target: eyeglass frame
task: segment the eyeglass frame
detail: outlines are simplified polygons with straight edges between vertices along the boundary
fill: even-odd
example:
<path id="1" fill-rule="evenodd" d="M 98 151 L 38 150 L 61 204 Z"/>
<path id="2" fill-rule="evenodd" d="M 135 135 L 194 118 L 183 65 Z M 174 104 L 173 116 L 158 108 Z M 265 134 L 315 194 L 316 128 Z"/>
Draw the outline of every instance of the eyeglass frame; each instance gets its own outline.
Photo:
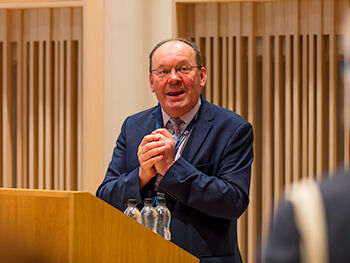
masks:
<path id="1" fill-rule="evenodd" d="M 151 70 L 152 74 L 153 72 L 157 72 L 156 75 L 157 77 L 162 78 L 166 78 L 170 76 L 170 72 L 171 73 L 173 68 L 175 69 L 175 73 L 177 73 L 179 75 L 185 75 L 189 74 L 192 70 L 194 68 L 200 69 L 203 67 L 199 65 L 193 65 L 191 66 L 186 66 L 172 67 L 171 66 L 170 71 L 163 76 L 160 76 L 157 71 L 160 69 L 155 69 Z M 189 70 L 187 73 L 181 72 L 180 69 L 185 67 L 188 71 Z"/>

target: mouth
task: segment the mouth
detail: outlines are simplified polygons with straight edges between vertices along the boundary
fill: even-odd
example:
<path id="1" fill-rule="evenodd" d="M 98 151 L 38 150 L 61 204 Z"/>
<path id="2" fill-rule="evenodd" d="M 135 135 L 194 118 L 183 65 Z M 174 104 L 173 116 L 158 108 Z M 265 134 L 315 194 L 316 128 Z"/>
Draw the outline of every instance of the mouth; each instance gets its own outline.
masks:
<path id="1" fill-rule="evenodd" d="M 181 95 L 185 93 L 184 91 L 171 91 L 173 92 L 168 92 L 167 94 L 168 96 L 175 97 Z"/>

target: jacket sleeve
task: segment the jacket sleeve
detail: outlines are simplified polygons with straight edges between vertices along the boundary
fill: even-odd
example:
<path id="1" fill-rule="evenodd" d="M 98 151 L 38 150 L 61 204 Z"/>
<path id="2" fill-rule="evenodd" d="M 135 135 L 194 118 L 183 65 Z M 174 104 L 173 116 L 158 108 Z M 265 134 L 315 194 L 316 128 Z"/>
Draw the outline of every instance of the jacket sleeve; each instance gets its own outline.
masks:
<path id="1" fill-rule="evenodd" d="M 193 165 L 181 157 L 174 163 L 164 176 L 159 186 L 159 190 L 167 193 L 177 200 L 191 207 L 209 215 L 226 219 L 230 219 L 238 218 L 244 211 L 247 207 L 249 202 L 249 194 L 251 167 L 253 159 L 253 130 L 251 125 L 247 122 L 243 122 L 236 130 L 224 146 L 223 151 L 216 163 L 210 163 L 202 165 Z"/>
<path id="2" fill-rule="evenodd" d="M 124 210 L 128 199 L 133 198 L 137 200 L 137 204 L 141 202 L 141 198 L 139 186 L 139 169 L 138 167 L 134 169 L 127 173 L 126 152 L 126 124 L 128 119 L 127 118 L 123 124 L 121 132 L 117 140 L 116 145 L 114 149 L 112 159 L 109 165 L 104 179 L 102 183 L 97 190 L 96 196 L 104 200 L 120 210 Z"/>

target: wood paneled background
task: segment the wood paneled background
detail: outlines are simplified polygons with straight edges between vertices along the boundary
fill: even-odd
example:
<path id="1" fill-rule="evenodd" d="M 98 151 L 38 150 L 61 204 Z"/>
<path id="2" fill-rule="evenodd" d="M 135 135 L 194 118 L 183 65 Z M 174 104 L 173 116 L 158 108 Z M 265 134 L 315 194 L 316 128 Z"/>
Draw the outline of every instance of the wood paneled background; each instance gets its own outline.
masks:
<path id="1" fill-rule="evenodd" d="M 0 100 L 0 131 L 1 135 L 0 146 L 0 187 L 69 190 L 77 190 L 82 176 L 82 58 L 83 16 L 81 7 L 66 8 L 6 9 L 0 11 L 0 85 L 1 89 Z"/>
<path id="2" fill-rule="evenodd" d="M 205 3 L 198 1 L 174 1 L 176 12 L 175 20 L 178 36 L 194 40 L 200 47 L 209 78 L 203 94 L 210 101 L 237 112 L 253 124 L 255 135 L 255 160 L 253 166 L 249 209 L 239 220 L 239 242 L 244 262 L 255 262 L 261 253 L 260 245 L 265 241 L 272 211 L 277 204 L 285 188 L 290 187 L 292 183 L 306 177 L 322 178 L 324 172 L 348 167 L 350 162 L 350 128 L 344 124 L 343 117 L 349 119 L 349 112 L 345 110 L 345 97 L 342 70 L 344 58 L 341 26 L 344 14 L 349 7 L 349 0 L 292 0 L 248 2 L 224 1 Z M 49 189 L 88 190 L 95 191 L 96 175 L 104 172 L 101 161 L 103 154 L 101 124 L 103 117 L 103 89 L 97 88 L 103 86 L 103 49 L 100 44 L 103 38 L 103 14 L 101 1 L 89 1 L 94 3 L 86 12 L 96 17 L 95 5 L 100 7 L 98 23 L 93 19 L 87 19 L 85 32 L 83 24 L 84 8 L 80 2 L 78 7 L 62 8 L 4 9 L 0 11 L 0 187 L 15 187 Z M 86 35 L 87 59 L 83 59 L 84 31 Z"/>
<path id="3" fill-rule="evenodd" d="M 342 67 L 344 59 L 343 46 L 342 22 L 345 11 L 349 9 L 349 0 L 286 0 L 280 1 L 253 2 L 221 1 L 214 3 L 193 3 L 196 1 L 176 1 L 176 16 L 177 36 L 191 39 L 199 45 L 209 78 L 203 94 L 209 101 L 239 113 L 253 124 L 255 136 L 255 160 L 253 165 L 249 208 L 239 220 L 239 242 L 244 262 L 255 262 L 260 259 L 262 245 L 266 239 L 271 213 L 278 203 L 284 190 L 300 179 L 308 177 L 322 178 L 324 173 L 349 166 L 349 128 L 343 123 L 343 117 L 349 118 L 348 110 L 344 112 L 345 99 Z"/>

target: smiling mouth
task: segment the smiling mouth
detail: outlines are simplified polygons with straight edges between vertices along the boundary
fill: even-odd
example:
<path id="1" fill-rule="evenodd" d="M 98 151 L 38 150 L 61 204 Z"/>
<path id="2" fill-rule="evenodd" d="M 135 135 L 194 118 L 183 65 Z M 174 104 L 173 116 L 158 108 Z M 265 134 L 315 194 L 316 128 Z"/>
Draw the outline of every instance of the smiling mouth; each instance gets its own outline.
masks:
<path id="1" fill-rule="evenodd" d="M 168 95 L 171 96 L 176 96 L 180 95 L 184 93 L 184 91 L 175 91 L 173 92 L 169 92 Z"/>

